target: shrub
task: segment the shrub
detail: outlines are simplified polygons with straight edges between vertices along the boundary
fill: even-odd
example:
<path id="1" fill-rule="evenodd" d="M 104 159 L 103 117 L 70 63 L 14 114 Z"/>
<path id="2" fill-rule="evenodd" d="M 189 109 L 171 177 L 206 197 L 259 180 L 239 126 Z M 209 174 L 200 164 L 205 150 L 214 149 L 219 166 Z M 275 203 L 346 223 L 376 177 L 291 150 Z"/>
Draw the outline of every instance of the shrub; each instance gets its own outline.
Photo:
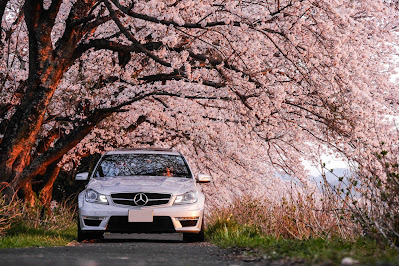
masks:
<path id="1" fill-rule="evenodd" d="M 298 193 L 294 195 L 292 193 L 288 198 L 284 198 L 280 201 L 273 201 L 266 199 L 258 199 L 248 195 L 236 199 L 228 206 L 217 210 L 210 214 L 207 219 L 209 225 L 213 225 L 207 229 L 211 231 L 215 228 L 228 225 L 231 226 L 235 224 L 240 225 L 246 225 L 258 230 L 264 234 L 277 238 L 294 239 L 300 239 L 321 238 L 326 239 L 336 237 L 347 239 L 352 239 L 357 235 L 360 230 L 359 226 L 355 223 L 350 215 L 342 212 L 343 204 L 331 195 L 327 197 L 317 197 L 313 195 L 304 195 Z"/>
<path id="2" fill-rule="evenodd" d="M 14 221 L 15 221 L 22 215 L 23 211 L 22 205 L 21 201 L 17 200 L 13 200 L 11 203 L 7 204 L 4 198 L 0 196 L 0 236 L 4 235 L 9 228 L 10 230 L 10 228 Z"/>
<path id="3" fill-rule="evenodd" d="M 46 214 L 45 209 L 41 206 L 29 207 L 24 205 L 22 201 L 16 200 L 7 205 L 2 198 L 0 208 L 1 213 L 0 226 L 0 248 L 24 247 L 33 246 L 43 246 L 64 245 L 76 238 L 76 227 L 75 216 L 76 212 L 74 207 L 70 207 L 66 202 L 53 207 L 51 215 Z"/>

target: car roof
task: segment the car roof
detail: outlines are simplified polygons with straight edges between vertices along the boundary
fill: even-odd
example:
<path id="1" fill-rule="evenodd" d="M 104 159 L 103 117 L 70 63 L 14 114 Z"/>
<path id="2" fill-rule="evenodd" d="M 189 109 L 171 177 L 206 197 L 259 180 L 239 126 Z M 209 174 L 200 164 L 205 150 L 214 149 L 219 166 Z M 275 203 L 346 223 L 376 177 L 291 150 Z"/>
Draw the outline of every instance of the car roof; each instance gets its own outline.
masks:
<path id="1" fill-rule="evenodd" d="M 136 148 L 132 149 L 119 149 L 111 151 L 106 152 L 105 155 L 122 154 L 160 154 L 177 155 L 181 155 L 179 152 L 173 149 L 161 148 Z"/>

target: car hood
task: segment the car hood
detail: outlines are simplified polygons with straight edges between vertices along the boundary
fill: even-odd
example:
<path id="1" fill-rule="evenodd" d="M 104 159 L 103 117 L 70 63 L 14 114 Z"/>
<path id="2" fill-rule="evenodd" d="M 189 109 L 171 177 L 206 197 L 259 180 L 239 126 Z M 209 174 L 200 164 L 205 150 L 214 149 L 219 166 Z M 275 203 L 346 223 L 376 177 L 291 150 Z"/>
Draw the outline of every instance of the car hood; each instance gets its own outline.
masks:
<path id="1" fill-rule="evenodd" d="M 163 193 L 182 194 L 188 191 L 192 190 L 196 190 L 196 187 L 194 179 L 190 178 L 173 177 L 155 176 L 130 176 L 126 177 L 107 177 L 99 179 L 91 179 L 87 186 L 87 189 L 93 189 L 102 194 L 108 195 L 112 193 L 131 192 L 144 192 Z"/>

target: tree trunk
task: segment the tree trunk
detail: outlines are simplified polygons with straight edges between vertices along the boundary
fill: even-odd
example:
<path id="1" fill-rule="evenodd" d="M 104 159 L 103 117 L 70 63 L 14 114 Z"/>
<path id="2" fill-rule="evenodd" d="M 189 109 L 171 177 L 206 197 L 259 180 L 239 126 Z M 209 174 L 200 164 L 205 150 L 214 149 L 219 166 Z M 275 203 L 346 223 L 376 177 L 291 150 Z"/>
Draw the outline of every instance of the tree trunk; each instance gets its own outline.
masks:
<path id="1" fill-rule="evenodd" d="M 45 210 L 47 214 L 51 214 L 50 204 L 52 199 L 52 195 L 53 187 L 55 181 L 59 173 L 60 169 L 58 165 L 59 160 L 50 165 L 47 170 L 37 181 L 40 183 L 45 183 L 38 193 L 39 189 L 33 190 L 32 183 L 33 180 L 27 182 L 22 186 L 24 201 L 27 206 L 33 207 L 39 203 Z"/>
<path id="2" fill-rule="evenodd" d="M 48 215 L 51 215 L 51 210 L 50 206 L 52 198 L 53 186 L 55 181 L 58 176 L 60 170 L 60 166 L 58 166 L 58 161 L 48 167 L 46 174 L 46 177 L 48 174 L 48 178 L 47 181 L 41 191 L 39 195 L 39 199 L 42 205 Z"/>
<path id="3" fill-rule="evenodd" d="M 23 186 L 24 198 L 25 204 L 30 207 L 34 207 L 36 202 L 36 198 L 35 193 L 33 190 L 32 186 L 32 182 L 28 182 Z"/>
<path id="4" fill-rule="evenodd" d="M 8 198 L 12 197 L 17 190 L 22 187 L 50 164 L 58 159 L 72 147 L 63 150 L 63 154 L 57 154 L 57 158 L 47 158 L 32 166 L 27 161 L 36 142 L 38 135 L 42 128 L 48 105 L 64 73 L 72 64 L 74 60 L 74 53 L 77 45 L 86 32 L 82 25 L 74 26 L 72 22 L 76 19 L 86 17 L 91 8 L 97 1 L 91 0 L 78 0 L 71 10 L 67 22 L 67 27 L 55 50 L 50 36 L 62 1 L 52 1 L 50 8 L 44 9 L 41 1 L 25 0 L 23 10 L 29 38 L 29 74 L 25 92 L 18 107 L 7 125 L 4 137 L 0 143 L 0 179 L 2 191 Z"/>
<path id="5" fill-rule="evenodd" d="M 30 153 L 36 142 L 37 137 L 41 129 L 47 108 L 51 98 L 62 76 L 64 68 L 62 62 L 58 62 L 53 54 L 51 39 L 51 27 L 44 21 L 40 2 L 32 1 L 26 1 L 24 7 L 25 20 L 29 34 L 29 75 L 26 90 L 19 106 L 9 122 L 3 139 L 0 145 L 0 181 L 9 183 L 13 191 L 19 189 L 10 183 L 20 176 L 25 168 L 29 163 Z"/>

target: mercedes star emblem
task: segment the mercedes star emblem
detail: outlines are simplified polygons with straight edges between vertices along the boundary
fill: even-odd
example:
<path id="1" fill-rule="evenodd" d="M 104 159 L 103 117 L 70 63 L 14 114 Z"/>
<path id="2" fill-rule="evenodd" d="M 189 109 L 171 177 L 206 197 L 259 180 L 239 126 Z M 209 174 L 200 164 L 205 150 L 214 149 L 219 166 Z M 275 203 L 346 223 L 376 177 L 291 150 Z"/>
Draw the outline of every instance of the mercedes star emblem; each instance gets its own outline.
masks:
<path id="1" fill-rule="evenodd" d="M 146 205 L 148 201 L 148 196 L 143 193 L 137 193 L 134 197 L 133 202 L 134 200 L 134 203 L 138 206 L 142 206 Z"/>

